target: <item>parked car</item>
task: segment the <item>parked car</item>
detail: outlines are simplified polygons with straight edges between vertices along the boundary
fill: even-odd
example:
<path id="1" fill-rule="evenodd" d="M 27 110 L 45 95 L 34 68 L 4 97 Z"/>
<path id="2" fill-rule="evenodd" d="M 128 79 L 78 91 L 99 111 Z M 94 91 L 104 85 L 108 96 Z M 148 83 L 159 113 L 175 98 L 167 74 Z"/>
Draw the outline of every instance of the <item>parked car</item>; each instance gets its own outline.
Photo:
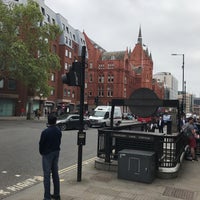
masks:
<path id="1" fill-rule="evenodd" d="M 79 129 L 80 127 L 80 115 L 78 114 L 69 114 L 64 116 L 63 116 L 57 120 L 57 124 L 60 128 L 62 131 L 72 129 Z M 83 127 L 86 131 L 90 125 L 90 123 L 88 119 L 84 117 L 83 122 Z"/>

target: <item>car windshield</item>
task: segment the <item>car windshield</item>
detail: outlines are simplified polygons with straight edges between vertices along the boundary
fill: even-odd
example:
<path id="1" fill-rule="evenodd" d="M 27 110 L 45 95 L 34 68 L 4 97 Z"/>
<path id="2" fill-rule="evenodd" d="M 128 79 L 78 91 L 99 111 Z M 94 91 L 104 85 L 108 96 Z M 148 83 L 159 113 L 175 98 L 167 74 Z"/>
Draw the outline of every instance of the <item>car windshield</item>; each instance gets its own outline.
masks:
<path id="1" fill-rule="evenodd" d="M 104 117 L 105 116 L 105 112 L 99 111 L 95 111 L 94 114 L 95 117 Z"/>
<path id="2" fill-rule="evenodd" d="M 65 119 L 70 115 L 68 114 L 64 114 L 57 117 L 58 121 L 59 120 Z"/>

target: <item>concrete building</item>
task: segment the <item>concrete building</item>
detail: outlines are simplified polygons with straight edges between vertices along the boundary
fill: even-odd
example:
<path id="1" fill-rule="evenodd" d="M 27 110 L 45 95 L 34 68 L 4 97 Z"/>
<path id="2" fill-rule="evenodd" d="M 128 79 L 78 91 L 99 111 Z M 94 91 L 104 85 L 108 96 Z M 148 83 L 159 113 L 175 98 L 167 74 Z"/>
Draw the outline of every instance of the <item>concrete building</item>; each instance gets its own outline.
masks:
<path id="1" fill-rule="evenodd" d="M 164 86 L 164 99 L 170 99 L 168 100 L 178 99 L 178 80 L 169 72 L 161 72 L 157 73 L 153 75 L 154 79 L 155 79 L 159 82 L 163 82 Z"/>

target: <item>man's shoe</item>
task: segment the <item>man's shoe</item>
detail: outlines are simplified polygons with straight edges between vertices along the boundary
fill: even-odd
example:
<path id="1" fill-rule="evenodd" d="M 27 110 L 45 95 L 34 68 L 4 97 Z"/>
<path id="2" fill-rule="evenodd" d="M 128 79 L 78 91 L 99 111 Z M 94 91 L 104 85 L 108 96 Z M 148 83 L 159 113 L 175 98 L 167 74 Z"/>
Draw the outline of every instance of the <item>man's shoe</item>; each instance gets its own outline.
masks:
<path id="1" fill-rule="evenodd" d="M 61 200 L 60 196 L 58 195 L 59 196 L 55 195 L 51 195 L 51 198 L 55 200 Z"/>

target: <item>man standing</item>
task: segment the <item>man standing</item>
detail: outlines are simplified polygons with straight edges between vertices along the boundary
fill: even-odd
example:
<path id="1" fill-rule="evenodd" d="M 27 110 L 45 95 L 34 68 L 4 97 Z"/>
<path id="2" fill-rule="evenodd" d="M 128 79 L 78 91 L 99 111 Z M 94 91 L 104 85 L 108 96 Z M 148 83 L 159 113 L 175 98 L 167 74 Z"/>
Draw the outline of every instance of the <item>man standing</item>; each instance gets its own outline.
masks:
<path id="1" fill-rule="evenodd" d="M 196 145 L 196 140 L 195 136 L 196 132 L 194 126 L 194 121 L 193 117 L 189 117 L 188 119 L 187 130 L 188 134 L 187 132 L 188 136 L 188 141 L 191 153 L 192 159 L 193 160 L 199 161 L 198 160 L 196 157 L 196 153 L 195 151 Z"/>
<path id="2" fill-rule="evenodd" d="M 44 130 L 42 131 L 39 143 L 39 151 L 42 156 L 42 163 L 44 178 L 44 200 L 52 200 L 50 199 L 60 200 L 60 181 L 58 171 L 58 164 L 60 148 L 62 134 L 60 130 L 56 125 L 56 121 L 57 119 L 56 115 L 52 113 L 53 114 L 49 114 L 48 119 L 48 127 Z M 54 188 L 54 193 L 52 196 L 50 193 L 50 180 L 51 174 L 52 172 L 52 176 Z"/>
<path id="3" fill-rule="evenodd" d="M 159 130 L 159 133 L 163 133 L 164 123 L 162 116 L 160 116 L 158 122 L 157 121 L 157 126 Z"/>

